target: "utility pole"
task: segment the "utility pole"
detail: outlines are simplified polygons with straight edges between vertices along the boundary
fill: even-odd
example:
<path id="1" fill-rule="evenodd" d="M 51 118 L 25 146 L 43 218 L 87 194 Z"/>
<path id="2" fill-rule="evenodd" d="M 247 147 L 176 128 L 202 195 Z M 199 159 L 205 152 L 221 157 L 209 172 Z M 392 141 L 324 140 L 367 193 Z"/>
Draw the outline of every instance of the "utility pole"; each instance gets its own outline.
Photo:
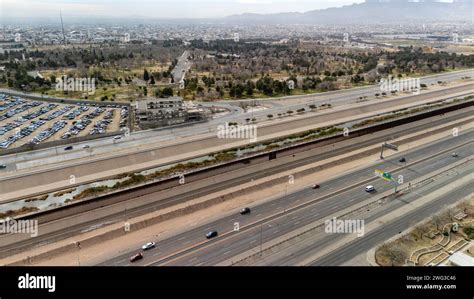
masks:
<path id="1" fill-rule="evenodd" d="M 64 30 L 63 20 L 62 16 L 62 12 L 60 9 L 60 17 L 62 30 L 63 40 L 64 45 L 66 45 L 66 38 Z"/>

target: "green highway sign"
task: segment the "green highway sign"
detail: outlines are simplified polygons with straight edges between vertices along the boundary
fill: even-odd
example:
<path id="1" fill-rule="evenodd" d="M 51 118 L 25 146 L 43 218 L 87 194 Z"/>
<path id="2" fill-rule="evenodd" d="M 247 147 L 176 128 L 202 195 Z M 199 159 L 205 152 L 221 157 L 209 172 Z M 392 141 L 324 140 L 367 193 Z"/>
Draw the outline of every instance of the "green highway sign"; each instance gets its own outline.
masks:
<path id="1" fill-rule="evenodd" d="M 386 172 L 379 170 L 376 169 L 375 171 L 375 175 L 387 181 L 394 181 L 394 180 L 391 173 Z"/>

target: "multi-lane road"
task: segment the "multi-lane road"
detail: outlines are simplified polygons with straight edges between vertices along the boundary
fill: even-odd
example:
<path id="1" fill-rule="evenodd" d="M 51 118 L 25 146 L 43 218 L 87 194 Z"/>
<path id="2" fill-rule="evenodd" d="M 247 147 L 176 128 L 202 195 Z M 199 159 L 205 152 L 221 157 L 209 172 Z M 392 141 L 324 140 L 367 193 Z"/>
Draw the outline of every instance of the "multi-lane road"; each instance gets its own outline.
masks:
<path id="1" fill-rule="evenodd" d="M 193 228 L 186 232 L 165 240 L 149 240 L 158 242 L 157 248 L 146 252 L 143 260 L 136 265 L 215 265 L 229 260 L 244 253 L 249 250 L 258 250 L 259 246 L 292 232 L 312 223 L 330 218 L 336 213 L 373 197 L 376 201 L 377 195 L 396 187 L 374 176 L 374 169 L 381 169 L 393 172 L 394 176 L 403 175 L 406 184 L 424 175 L 435 171 L 474 154 L 474 130 L 461 134 L 457 137 L 449 137 L 412 150 L 403 154 L 408 163 L 402 163 L 398 161 L 402 155 L 395 156 L 385 161 L 380 161 L 368 166 L 324 182 L 319 182 L 322 187 L 318 190 L 314 190 L 309 187 L 279 197 L 257 206 L 251 207 L 252 211 L 250 215 L 240 215 L 238 210 L 233 214 L 200 227 Z M 128 258 L 139 249 L 106 261 L 102 265 L 130 265 Z M 471 161 L 455 172 L 457 177 L 472 173 L 473 166 Z M 205 235 L 209 230 L 217 230 L 221 236 L 211 240 L 206 240 Z M 364 187 L 369 184 L 374 185 L 378 191 L 374 194 L 365 193 Z M 287 257 L 298 256 L 298 247 L 288 249 Z M 428 190 L 434 190 L 440 186 L 435 184 L 428 186 Z M 239 223 L 240 231 L 234 232 L 235 222 Z M 416 190 L 411 194 L 419 194 L 427 190 Z M 453 150 L 457 152 L 460 157 L 452 157 Z M 442 181 L 442 184 L 448 184 L 452 182 L 448 180 Z M 284 260 L 277 260 L 275 264 L 284 263 Z M 290 264 L 300 262 L 291 259 Z M 406 203 L 406 201 L 399 201 L 398 205 Z M 307 256 L 302 253 L 301 257 Z"/>
<path id="2" fill-rule="evenodd" d="M 95 227 L 100 227 L 105 223 L 110 224 L 122 221 L 160 209 L 219 191 L 225 190 L 227 188 L 265 177 L 269 174 L 276 174 L 303 166 L 317 161 L 321 161 L 359 149 L 380 144 L 388 139 L 397 138 L 418 132 L 423 132 L 424 130 L 449 123 L 453 126 L 460 120 L 469 121 L 466 117 L 471 117 L 473 108 L 471 108 L 450 112 L 441 117 L 437 116 L 375 133 L 368 136 L 364 136 L 338 143 L 335 149 L 328 145 L 332 150 L 326 151 L 322 148 L 313 152 L 298 154 L 284 161 L 275 164 L 270 161 L 237 171 L 232 171 L 226 178 L 209 177 L 210 185 L 203 185 L 201 181 L 196 182 L 196 188 L 189 190 L 185 190 L 178 194 L 173 192 L 171 196 L 157 192 L 135 198 L 130 194 L 130 199 L 122 202 L 112 202 L 105 207 L 101 208 L 97 217 L 95 211 L 81 212 L 64 220 L 67 225 L 59 226 L 55 231 L 44 227 L 42 221 L 40 228 L 44 232 L 35 238 L 27 238 L 23 240 L 16 239 L 10 240 L 1 237 L 0 256 L 22 249 L 28 248 L 37 243 L 45 244 L 78 234 L 82 231 Z M 105 209 L 110 209 L 111 213 L 105 214 Z M 132 201 L 135 208 L 129 206 Z M 71 218 L 77 218 L 77 221 Z"/>
<path id="3" fill-rule="evenodd" d="M 90 153 L 91 149 L 64 154 L 50 154 L 46 157 L 40 158 L 50 150 L 26 154 L 36 157 L 34 161 L 22 161 L 18 163 L 12 162 L 23 158 L 16 156 L 8 156 L 3 158 L 7 163 L 7 170 L 12 167 L 17 169 L 21 163 L 25 168 L 20 171 L 8 172 L 0 176 L 0 188 L 5 191 L 0 196 L 1 201 L 9 200 L 11 201 L 34 194 L 39 194 L 72 187 L 69 178 L 74 174 L 76 185 L 94 182 L 102 178 L 112 177 L 116 175 L 180 162 L 207 155 L 207 154 L 238 146 L 244 146 L 249 144 L 250 140 L 220 139 L 213 133 L 190 140 L 186 139 L 178 139 L 176 143 L 161 145 L 158 141 L 146 148 L 135 147 L 141 142 L 135 139 L 111 146 L 102 146 L 101 150 L 107 150 L 107 154 L 97 155 Z M 424 103 L 451 98 L 453 94 L 465 95 L 472 93 L 473 83 L 467 83 L 462 85 L 441 90 L 427 92 L 417 96 L 411 96 L 372 103 L 361 103 L 356 106 L 337 109 L 304 117 L 273 122 L 258 128 L 259 141 L 283 136 L 324 125 L 336 125 L 346 118 L 346 121 L 377 115 L 383 111 L 388 112 L 398 109 L 416 106 Z M 22 164 L 33 165 L 37 163 L 47 163 L 41 167 L 27 167 Z M 28 189 L 24 188 L 24 179 L 35 182 L 28 185 Z M 66 155 L 76 156 L 74 160 L 67 160 Z M 121 146 L 126 148 L 126 152 L 120 151 Z"/>

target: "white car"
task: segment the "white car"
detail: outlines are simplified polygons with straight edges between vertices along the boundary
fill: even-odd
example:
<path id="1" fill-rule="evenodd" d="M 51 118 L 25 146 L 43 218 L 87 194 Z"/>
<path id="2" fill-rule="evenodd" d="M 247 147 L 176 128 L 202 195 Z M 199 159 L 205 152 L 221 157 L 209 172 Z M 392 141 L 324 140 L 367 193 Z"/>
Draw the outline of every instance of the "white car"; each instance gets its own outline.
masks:
<path id="1" fill-rule="evenodd" d="M 123 137 L 119 136 L 116 136 L 115 135 L 114 140 L 119 140 Z"/>
<path id="2" fill-rule="evenodd" d="M 375 191 L 375 187 L 372 185 L 370 185 L 366 187 L 365 190 L 367 192 L 371 192 Z"/>
<path id="3" fill-rule="evenodd" d="M 150 242 L 142 246 L 142 250 L 145 250 L 143 251 L 148 250 L 154 248 L 156 245 L 156 243 L 154 242 Z"/>

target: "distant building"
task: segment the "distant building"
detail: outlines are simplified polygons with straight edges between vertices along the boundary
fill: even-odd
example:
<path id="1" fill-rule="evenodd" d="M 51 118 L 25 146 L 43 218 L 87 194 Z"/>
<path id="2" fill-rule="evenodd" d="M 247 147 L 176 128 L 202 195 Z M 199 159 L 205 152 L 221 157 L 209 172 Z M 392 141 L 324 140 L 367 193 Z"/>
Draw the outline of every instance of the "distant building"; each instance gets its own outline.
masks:
<path id="1" fill-rule="evenodd" d="M 196 108 L 188 109 L 181 97 L 171 97 L 169 98 L 151 98 L 144 100 L 136 101 L 136 119 L 140 128 L 147 129 L 181 124 L 185 122 L 203 120 L 207 118 L 203 110 Z"/>

